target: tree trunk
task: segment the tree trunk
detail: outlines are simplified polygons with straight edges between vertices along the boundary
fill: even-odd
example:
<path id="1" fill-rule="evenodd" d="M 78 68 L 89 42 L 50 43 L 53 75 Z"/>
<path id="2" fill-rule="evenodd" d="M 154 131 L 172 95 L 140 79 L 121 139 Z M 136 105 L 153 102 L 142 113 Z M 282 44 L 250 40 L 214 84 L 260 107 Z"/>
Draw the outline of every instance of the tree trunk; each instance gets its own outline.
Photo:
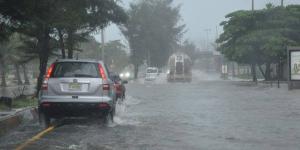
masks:
<path id="1" fill-rule="evenodd" d="M 30 85 L 30 83 L 28 75 L 27 68 L 25 64 L 22 65 L 24 77 L 25 83 L 26 85 Z"/>
<path id="2" fill-rule="evenodd" d="M 257 82 L 257 77 L 256 68 L 256 64 L 251 64 L 251 71 L 253 82 Z"/>
<path id="3" fill-rule="evenodd" d="M 265 72 L 261 65 L 259 65 L 259 69 L 262 74 L 264 77 L 266 81 L 270 81 L 271 79 L 271 64 L 270 63 L 266 63 L 266 67 Z"/>
<path id="4" fill-rule="evenodd" d="M 6 77 L 6 72 L 5 63 L 1 58 L 0 62 L 1 70 L 1 85 L 2 87 L 6 87 L 7 86 Z"/>
<path id="5" fill-rule="evenodd" d="M 271 80 L 271 63 L 267 62 L 269 63 L 266 63 L 266 65 L 265 78 L 268 82 L 269 81 Z"/>
<path id="6" fill-rule="evenodd" d="M 280 78 L 282 81 L 286 80 L 284 76 L 284 65 L 283 61 L 281 61 L 279 66 L 280 68 L 279 67 L 280 71 L 279 69 L 280 73 Z"/>
<path id="7" fill-rule="evenodd" d="M 20 69 L 19 64 L 15 64 L 16 73 L 17 83 L 18 85 L 22 85 L 23 84 L 20 73 Z"/>
<path id="8" fill-rule="evenodd" d="M 66 57 L 65 46 L 63 36 L 63 34 L 61 30 L 62 29 L 58 29 L 59 41 L 61 50 L 62 58 L 65 59 Z"/>
<path id="9" fill-rule="evenodd" d="M 38 96 L 42 85 L 44 76 L 46 72 L 48 60 L 50 51 L 50 47 L 49 43 L 50 39 L 49 32 L 50 34 L 50 30 L 47 26 L 43 31 L 43 35 L 38 39 L 39 41 L 38 45 L 39 51 L 39 68 L 40 72 L 37 81 L 37 91 L 36 96 Z"/>
<path id="10" fill-rule="evenodd" d="M 234 62 L 232 62 L 232 77 L 235 77 L 236 75 Z"/>
<path id="11" fill-rule="evenodd" d="M 237 75 L 238 77 L 241 73 L 240 72 L 240 66 L 241 65 L 237 64 Z"/>
<path id="12" fill-rule="evenodd" d="M 246 71 L 247 76 L 250 76 L 251 74 L 251 67 L 249 66 L 247 66 Z"/>
<path id="13" fill-rule="evenodd" d="M 261 73 L 265 79 L 266 80 L 267 80 L 266 73 L 262 67 L 262 65 L 258 65 L 258 67 Z"/>
<path id="14" fill-rule="evenodd" d="M 72 30 L 68 30 L 68 40 L 67 38 L 68 44 L 67 43 L 68 49 L 68 57 L 69 59 L 73 59 L 74 44 L 73 33 L 73 31 Z"/>
<path id="15" fill-rule="evenodd" d="M 137 79 L 138 78 L 138 74 L 139 68 L 138 70 L 139 66 L 140 65 L 136 64 L 134 66 L 134 79 Z"/>

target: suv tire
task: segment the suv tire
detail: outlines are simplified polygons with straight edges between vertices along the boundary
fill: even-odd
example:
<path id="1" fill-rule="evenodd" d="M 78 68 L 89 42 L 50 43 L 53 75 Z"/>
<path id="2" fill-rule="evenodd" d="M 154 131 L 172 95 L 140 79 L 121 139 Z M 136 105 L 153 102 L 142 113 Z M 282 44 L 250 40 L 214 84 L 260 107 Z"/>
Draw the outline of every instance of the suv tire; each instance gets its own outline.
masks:
<path id="1" fill-rule="evenodd" d="M 109 111 L 109 112 L 105 114 L 104 119 L 104 123 L 107 124 L 113 123 L 114 121 L 113 122 L 114 116 L 114 110 L 113 110 Z"/>
<path id="2" fill-rule="evenodd" d="M 51 121 L 49 116 L 44 113 L 40 112 L 39 113 L 39 121 L 40 125 L 44 128 L 47 128 L 51 125 L 50 122 L 51 124 L 50 120 Z"/>

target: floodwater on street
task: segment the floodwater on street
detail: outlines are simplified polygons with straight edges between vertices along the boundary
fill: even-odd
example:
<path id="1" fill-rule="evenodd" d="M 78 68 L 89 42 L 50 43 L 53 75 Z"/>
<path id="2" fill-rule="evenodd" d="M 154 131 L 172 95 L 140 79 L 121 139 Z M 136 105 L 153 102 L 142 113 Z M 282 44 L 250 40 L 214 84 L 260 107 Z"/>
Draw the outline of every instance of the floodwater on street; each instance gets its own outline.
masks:
<path id="1" fill-rule="evenodd" d="M 42 149 L 47 150 L 57 149 L 86 150 L 124 150 L 197 150 L 201 149 L 206 150 L 300 150 L 300 110 L 299 91 L 287 91 L 286 88 L 278 89 L 269 85 L 253 85 L 246 82 L 211 80 L 199 80 L 199 78 L 194 80 L 191 84 L 185 83 L 150 83 L 146 82 L 140 83 L 130 83 L 127 87 L 128 92 L 125 102 L 117 105 L 117 112 L 114 123 L 107 126 L 101 123 L 97 120 L 84 118 L 76 119 L 65 119 L 56 129 L 30 145 L 25 149 L 36 150 Z M 41 130 L 36 122 L 30 122 L 20 127 L 15 131 L 0 138 L 0 149 L 12 149 L 24 142 Z"/>

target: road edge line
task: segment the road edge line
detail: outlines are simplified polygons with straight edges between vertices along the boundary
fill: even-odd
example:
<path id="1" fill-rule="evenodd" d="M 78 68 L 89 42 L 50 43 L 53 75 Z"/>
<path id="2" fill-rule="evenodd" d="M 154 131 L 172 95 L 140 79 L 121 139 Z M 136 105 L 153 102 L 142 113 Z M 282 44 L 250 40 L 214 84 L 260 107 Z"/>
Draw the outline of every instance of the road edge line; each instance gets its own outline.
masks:
<path id="1" fill-rule="evenodd" d="M 15 150 L 22 150 L 26 147 L 33 143 L 34 142 L 38 140 L 45 135 L 53 130 L 54 130 L 55 127 L 53 126 L 50 127 L 42 131 L 36 135 L 29 139 L 24 143 L 18 146 Z"/>

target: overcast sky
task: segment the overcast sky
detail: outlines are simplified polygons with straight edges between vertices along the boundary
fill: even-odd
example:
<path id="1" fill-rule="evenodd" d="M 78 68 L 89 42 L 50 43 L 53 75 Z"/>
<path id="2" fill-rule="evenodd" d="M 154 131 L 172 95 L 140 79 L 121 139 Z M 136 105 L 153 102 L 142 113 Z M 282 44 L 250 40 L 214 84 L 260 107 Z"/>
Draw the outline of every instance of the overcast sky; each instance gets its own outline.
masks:
<path id="1" fill-rule="evenodd" d="M 212 41 L 216 38 L 217 30 L 222 33 L 222 29 L 219 25 L 219 23 L 225 20 L 224 16 L 229 13 L 238 10 L 251 10 L 251 0 L 174 0 L 174 5 L 182 4 L 181 12 L 182 18 L 182 23 L 186 24 L 187 29 L 187 33 L 185 34 L 185 38 L 194 41 L 197 45 L 201 47 L 205 44 L 207 40 Z M 106 41 L 114 40 L 123 39 L 122 35 L 116 26 L 112 25 L 105 30 Z M 255 9 L 260 9 L 264 7 L 268 3 L 272 3 L 275 5 L 280 5 L 281 0 L 255 0 Z M 285 5 L 292 4 L 300 4 L 300 0 L 284 0 Z M 136 0 L 123 0 L 122 4 L 124 7 L 128 7 L 128 3 L 135 1 Z M 99 42 L 101 40 L 98 34 L 96 37 Z"/>

